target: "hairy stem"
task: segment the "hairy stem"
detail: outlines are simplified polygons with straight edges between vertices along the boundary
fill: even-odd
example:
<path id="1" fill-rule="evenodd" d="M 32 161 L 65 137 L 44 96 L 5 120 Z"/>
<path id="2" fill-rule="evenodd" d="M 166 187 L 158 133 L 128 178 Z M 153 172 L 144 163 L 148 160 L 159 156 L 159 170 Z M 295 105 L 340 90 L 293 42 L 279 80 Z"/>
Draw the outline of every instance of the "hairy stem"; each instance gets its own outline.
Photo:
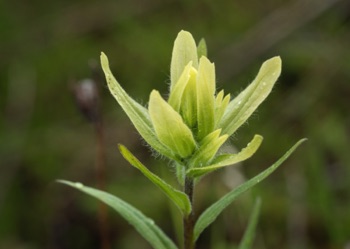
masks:
<path id="1" fill-rule="evenodd" d="M 184 249 L 193 249 L 195 248 L 194 239 L 193 241 L 194 220 L 193 201 L 194 183 L 193 178 L 190 178 L 186 177 L 184 187 L 184 192 L 186 193 L 189 198 L 192 205 L 192 209 L 191 213 L 183 218 L 183 222 L 184 242 Z"/>

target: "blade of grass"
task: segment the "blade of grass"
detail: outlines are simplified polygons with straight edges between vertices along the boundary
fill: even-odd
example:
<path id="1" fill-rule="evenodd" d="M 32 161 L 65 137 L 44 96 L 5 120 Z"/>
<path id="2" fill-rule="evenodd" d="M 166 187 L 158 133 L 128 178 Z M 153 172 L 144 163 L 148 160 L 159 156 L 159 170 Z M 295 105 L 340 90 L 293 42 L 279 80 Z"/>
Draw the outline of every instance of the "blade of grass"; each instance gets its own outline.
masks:
<path id="1" fill-rule="evenodd" d="M 238 187 L 234 189 L 224 196 L 219 200 L 213 204 L 202 213 L 195 225 L 194 232 L 194 237 L 196 241 L 198 238 L 205 228 L 209 226 L 227 206 L 233 202 L 237 197 L 257 184 L 263 180 L 278 168 L 293 152 L 299 145 L 303 143 L 307 139 L 301 139 L 291 148 L 276 162 L 268 168 L 253 178 L 242 184 Z"/>
<path id="2" fill-rule="evenodd" d="M 137 209 L 131 205 L 117 197 L 103 191 L 98 190 L 93 188 L 87 187 L 80 183 L 75 183 L 68 181 L 62 180 L 58 180 L 58 182 L 68 185 L 96 198 L 103 202 L 115 210 L 134 227 L 139 233 L 142 236 L 151 244 L 153 248 L 158 249 L 177 249 L 177 247 L 151 219 L 147 217 Z"/>

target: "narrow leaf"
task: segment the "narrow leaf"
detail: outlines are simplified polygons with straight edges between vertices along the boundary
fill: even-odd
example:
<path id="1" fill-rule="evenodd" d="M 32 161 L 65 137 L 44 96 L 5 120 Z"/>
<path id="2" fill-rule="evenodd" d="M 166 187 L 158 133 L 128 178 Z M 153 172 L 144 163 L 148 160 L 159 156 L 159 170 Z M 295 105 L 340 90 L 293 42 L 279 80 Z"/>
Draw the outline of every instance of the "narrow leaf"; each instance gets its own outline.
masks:
<path id="1" fill-rule="evenodd" d="M 216 83 L 215 80 L 215 69 L 214 64 L 209 61 L 206 57 L 201 57 L 199 64 L 198 72 L 197 77 L 197 122 L 198 130 L 197 137 L 198 141 L 199 141 L 211 132 L 213 131 L 214 127 L 214 107 L 215 99 L 214 94 L 216 89 L 215 88 Z"/>
<path id="2" fill-rule="evenodd" d="M 213 204 L 202 213 L 195 225 L 194 232 L 194 237 L 196 241 L 203 230 L 207 227 L 213 222 L 224 209 L 234 201 L 237 197 L 257 184 L 263 180 L 279 167 L 293 152 L 299 145 L 303 143 L 307 139 L 301 139 L 290 149 L 276 162 L 271 166 L 253 178 L 242 184 L 228 193 L 219 200 Z"/>
<path id="3" fill-rule="evenodd" d="M 188 215 L 191 211 L 191 204 L 186 194 L 180 191 L 175 189 L 160 178 L 147 169 L 126 147 L 120 144 L 119 146 L 118 146 L 121 153 L 126 160 L 133 166 L 139 170 L 153 183 L 157 186 L 177 205 L 180 210 L 184 215 Z"/>
<path id="4" fill-rule="evenodd" d="M 199 60 L 202 56 L 208 57 L 207 54 L 207 47 L 206 42 L 204 38 L 202 38 L 198 44 L 197 51 L 198 56 Z"/>
<path id="5" fill-rule="evenodd" d="M 251 249 L 253 244 L 257 225 L 260 212 L 261 205 L 261 201 L 260 198 L 257 198 L 255 202 L 254 208 L 251 214 L 249 221 L 248 226 L 246 229 L 243 237 L 238 248 L 239 249 Z"/>
<path id="6" fill-rule="evenodd" d="M 156 133 L 159 140 L 176 154 L 180 156 L 181 158 L 185 158 L 192 154 L 196 146 L 196 144 L 191 131 L 183 121 L 182 117 L 161 97 L 158 91 L 153 90 L 150 95 L 149 107 L 149 111 L 152 122 Z"/>
<path id="7" fill-rule="evenodd" d="M 197 47 L 193 37 L 189 32 L 181 30 L 175 40 L 172 54 L 171 65 L 171 81 L 170 90 L 171 92 L 174 85 L 175 85 L 182 73 L 186 65 L 192 60 L 193 67 L 197 68 L 198 66 Z"/>
<path id="8" fill-rule="evenodd" d="M 142 236 L 151 244 L 153 248 L 158 249 L 177 249 L 176 245 L 171 241 L 157 225 L 155 225 L 154 221 L 147 217 L 141 212 L 137 209 L 131 205 L 117 197 L 103 191 L 88 187 L 84 186 L 80 183 L 75 183 L 63 180 L 59 180 L 58 182 L 68 185 L 96 198 L 103 202 L 114 209 L 136 229 L 140 234 Z"/>
<path id="9" fill-rule="evenodd" d="M 203 167 L 197 167 L 189 169 L 187 172 L 188 175 L 194 177 L 198 177 L 223 167 L 227 166 L 232 165 L 245 160 L 251 157 L 257 150 L 261 144 L 263 139 L 263 137 L 259 135 L 255 135 L 251 142 L 243 149 L 238 153 L 236 154 L 228 154 L 220 155 L 216 158 L 213 161 L 211 165 Z"/>
<path id="10" fill-rule="evenodd" d="M 264 62 L 260 69 L 258 74 L 252 83 L 243 91 L 235 98 L 231 101 L 227 107 L 223 117 L 218 127 L 222 128 L 224 134 L 232 135 L 251 115 L 256 109 L 265 99 L 268 96 L 272 89 L 281 72 L 281 61 L 280 57 L 274 57 Z"/>
<path id="11" fill-rule="evenodd" d="M 108 86 L 110 91 L 132 122 L 137 130 L 147 143 L 158 152 L 163 155 L 173 159 L 178 160 L 175 155 L 170 152 L 157 138 L 154 131 L 148 112 L 146 108 L 142 106 L 130 97 L 120 85 L 114 77 L 110 70 L 107 56 L 103 53 L 101 53 L 101 62 Z"/>

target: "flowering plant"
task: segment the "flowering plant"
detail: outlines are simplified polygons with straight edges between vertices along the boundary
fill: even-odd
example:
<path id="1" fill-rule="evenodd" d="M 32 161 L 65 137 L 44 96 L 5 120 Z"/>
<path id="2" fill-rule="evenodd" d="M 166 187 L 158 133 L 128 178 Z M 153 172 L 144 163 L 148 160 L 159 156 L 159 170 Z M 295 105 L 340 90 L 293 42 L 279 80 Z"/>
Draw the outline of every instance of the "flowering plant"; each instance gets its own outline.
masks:
<path id="1" fill-rule="evenodd" d="M 124 158 L 133 166 L 139 170 L 153 183 L 160 188 L 179 209 L 183 218 L 183 249 L 194 249 L 196 241 L 204 229 L 211 224 L 226 207 L 241 194 L 252 187 L 272 173 L 305 139 L 300 140 L 283 156 L 274 164 L 258 175 L 234 189 L 211 206 L 196 219 L 193 210 L 193 196 L 195 185 L 201 177 L 221 168 L 243 161 L 251 157 L 257 151 L 264 137 L 256 134 L 244 149 L 235 154 L 221 153 L 220 148 L 245 122 L 270 93 L 281 72 L 281 57 L 274 57 L 264 62 L 252 83 L 236 97 L 231 100 L 230 94 L 225 94 L 223 90 L 216 93 L 215 67 L 206 56 L 206 46 L 204 40 L 197 46 L 191 34 L 185 31 L 180 31 L 176 39 L 172 53 L 169 96 L 166 101 L 155 89 L 150 94 L 148 108 L 141 105 L 131 98 L 124 90 L 111 73 L 107 56 L 102 52 L 101 57 L 101 62 L 108 86 L 112 94 L 128 116 L 141 136 L 155 152 L 169 159 L 175 165 L 177 178 L 184 190 L 178 190 L 153 173 L 146 167 L 123 145 L 119 145 L 119 149 Z M 99 199 L 112 207 L 133 225 L 137 230 L 155 249 L 171 249 L 178 248 L 152 221 L 131 205 L 120 199 L 107 193 L 75 183 L 64 181 L 60 181 L 79 189 Z M 241 242 L 241 248 L 248 248 L 251 243 L 258 214 L 260 202 L 256 202 L 247 231 Z"/>

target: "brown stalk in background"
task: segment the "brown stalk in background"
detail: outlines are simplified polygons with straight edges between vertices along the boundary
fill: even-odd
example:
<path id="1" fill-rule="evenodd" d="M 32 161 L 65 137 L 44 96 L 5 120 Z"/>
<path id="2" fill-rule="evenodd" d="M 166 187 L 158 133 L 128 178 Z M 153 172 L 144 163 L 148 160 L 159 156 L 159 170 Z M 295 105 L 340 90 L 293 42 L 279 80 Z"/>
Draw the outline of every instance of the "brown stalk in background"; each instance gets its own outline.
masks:
<path id="1" fill-rule="evenodd" d="M 103 190 L 105 189 L 106 181 L 105 148 L 104 137 L 104 130 L 103 125 L 102 116 L 99 103 L 99 94 L 97 86 L 96 81 L 91 79 L 84 79 L 75 84 L 74 89 L 74 93 L 76 102 L 79 109 L 83 115 L 88 121 L 94 125 L 95 132 L 96 138 L 96 159 L 95 163 L 96 167 L 96 174 L 97 188 Z M 108 215 L 107 210 L 105 204 L 101 203 L 100 202 L 98 212 L 98 219 L 101 242 L 101 249 L 111 249 L 110 243 L 109 236 Z"/>

